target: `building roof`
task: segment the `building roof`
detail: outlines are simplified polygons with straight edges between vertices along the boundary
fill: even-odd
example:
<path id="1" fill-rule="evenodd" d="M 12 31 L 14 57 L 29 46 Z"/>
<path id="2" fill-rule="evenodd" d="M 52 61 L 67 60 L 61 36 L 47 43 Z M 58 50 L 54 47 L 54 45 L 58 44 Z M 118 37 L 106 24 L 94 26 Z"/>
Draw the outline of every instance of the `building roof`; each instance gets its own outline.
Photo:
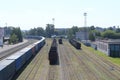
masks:
<path id="1" fill-rule="evenodd" d="M 120 44 L 120 39 L 110 39 L 108 40 L 100 40 L 98 41 L 106 43 L 111 44 Z"/>

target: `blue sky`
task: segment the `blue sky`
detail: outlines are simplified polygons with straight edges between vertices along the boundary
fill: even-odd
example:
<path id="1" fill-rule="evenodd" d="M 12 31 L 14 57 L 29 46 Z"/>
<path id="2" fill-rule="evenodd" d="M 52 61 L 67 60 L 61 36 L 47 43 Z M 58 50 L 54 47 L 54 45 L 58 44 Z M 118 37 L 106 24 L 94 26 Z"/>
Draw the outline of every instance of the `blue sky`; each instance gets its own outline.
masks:
<path id="1" fill-rule="evenodd" d="M 87 26 L 91 26 L 92 25 L 102 27 L 119 26 L 120 24 L 120 4 L 120 0 L 0 0 L 0 25 L 1 27 L 5 26 L 5 24 L 6 22 L 8 26 L 16 26 L 14 27 L 20 26 L 20 28 L 24 30 L 27 29 L 27 30 L 31 28 L 37 27 L 41 27 L 45 28 L 46 24 L 51 23 L 52 23 L 52 18 L 55 18 L 55 27 L 58 28 L 69 28 L 73 26 L 73 25 L 76 26 L 80 27 L 84 26 L 84 18 L 83 13 L 86 12 L 87 12 Z"/>

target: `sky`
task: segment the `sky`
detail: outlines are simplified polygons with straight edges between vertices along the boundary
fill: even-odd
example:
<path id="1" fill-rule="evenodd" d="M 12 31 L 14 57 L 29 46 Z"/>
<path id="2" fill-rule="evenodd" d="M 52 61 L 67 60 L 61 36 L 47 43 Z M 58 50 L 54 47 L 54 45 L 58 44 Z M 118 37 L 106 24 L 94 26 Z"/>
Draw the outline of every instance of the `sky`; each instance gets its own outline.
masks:
<path id="1" fill-rule="evenodd" d="M 84 15 L 83 15 L 86 11 L 87 15 L 87 26 L 92 26 L 92 25 L 101 27 L 106 28 L 112 26 L 120 26 L 120 4 L 120 0 L 0 0 L 0 27 L 9 26 L 19 27 L 23 30 L 28 30 L 35 27 L 43 27 L 45 30 L 46 24 L 52 24 L 53 22 L 52 18 L 56 19 L 54 20 L 55 28 L 70 28 L 73 26 L 83 27 L 84 25 Z"/>

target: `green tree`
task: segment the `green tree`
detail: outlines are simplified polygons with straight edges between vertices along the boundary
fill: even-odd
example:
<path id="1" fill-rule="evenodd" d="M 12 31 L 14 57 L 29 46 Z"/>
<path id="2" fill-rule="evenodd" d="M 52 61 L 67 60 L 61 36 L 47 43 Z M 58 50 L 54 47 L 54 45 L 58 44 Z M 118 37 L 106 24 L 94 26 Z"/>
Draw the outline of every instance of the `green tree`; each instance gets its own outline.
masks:
<path id="1" fill-rule="evenodd" d="M 73 38 L 73 36 L 72 29 L 68 29 L 67 35 L 69 39 Z"/>
<path id="2" fill-rule="evenodd" d="M 108 30 L 113 30 L 113 27 L 109 27 Z"/>
<path id="3" fill-rule="evenodd" d="M 107 30 L 103 32 L 102 35 L 103 38 L 107 38 L 114 39 L 115 37 L 115 32 L 111 30 Z"/>
<path id="4" fill-rule="evenodd" d="M 61 32 L 56 30 L 54 31 L 55 35 L 61 35 Z"/>
<path id="5" fill-rule="evenodd" d="M 75 33 L 79 31 L 79 28 L 77 26 L 73 26 L 71 29 L 73 35 L 75 35 Z"/>
<path id="6" fill-rule="evenodd" d="M 52 37 L 50 36 L 54 35 L 54 25 L 52 24 L 47 24 L 45 32 L 46 32 L 46 37 Z"/>
<path id="7" fill-rule="evenodd" d="M 37 35 L 40 36 L 45 36 L 45 32 L 43 28 L 41 27 L 37 27 L 36 31 L 37 29 Z"/>
<path id="8" fill-rule="evenodd" d="M 30 29 L 28 32 L 29 35 L 34 35 L 35 36 L 37 32 L 36 33 L 36 28 L 32 28 L 34 29 Z"/>
<path id="9" fill-rule="evenodd" d="M 63 35 L 67 35 L 67 33 L 68 29 L 66 28 L 62 28 L 64 29 L 60 28 L 62 29 L 57 28 L 59 29 L 55 29 L 54 33 L 55 31 L 55 35 L 61 35 L 59 36 Z"/>
<path id="10" fill-rule="evenodd" d="M 23 38 L 22 33 L 20 27 L 17 28 L 18 32 L 18 40 L 19 42 L 23 42 Z"/>
<path id="11" fill-rule="evenodd" d="M 117 28 L 116 31 L 116 33 L 120 33 L 120 28 Z"/>
<path id="12" fill-rule="evenodd" d="M 6 37 L 10 37 L 10 35 L 12 32 L 13 27 L 11 26 L 9 27 L 4 27 L 4 33 Z"/>
<path id="13" fill-rule="evenodd" d="M 14 32 L 10 37 L 10 43 L 13 43 L 14 44 L 18 42 L 18 39 L 16 34 Z"/>
<path id="14" fill-rule="evenodd" d="M 22 32 L 23 37 L 27 37 L 25 36 L 29 35 L 29 33 L 26 29 L 25 31 L 22 31 Z"/>
<path id="15" fill-rule="evenodd" d="M 45 32 L 43 28 L 42 27 L 38 27 L 36 28 L 31 29 L 28 31 L 28 35 L 39 36 L 45 36 Z"/>
<path id="16" fill-rule="evenodd" d="M 93 32 L 96 37 L 100 37 L 101 35 L 101 33 L 99 31 L 95 30 L 91 30 L 92 34 Z"/>
<path id="17" fill-rule="evenodd" d="M 91 25 L 90 30 L 95 30 L 95 28 L 96 27 L 92 26 Z"/>
<path id="18" fill-rule="evenodd" d="M 115 33 L 116 39 L 120 39 L 120 33 L 116 33 L 116 35 Z"/>
<path id="19" fill-rule="evenodd" d="M 20 27 L 16 27 L 18 28 L 13 28 L 11 35 L 15 34 L 18 38 L 18 42 L 22 42 L 23 40 L 22 33 L 20 29 Z"/>
<path id="20" fill-rule="evenodd" d="M 95 37 L 93 32 L 90 32 L 89 35 L 89 40 L 94 41 L 95 41 Z"/>

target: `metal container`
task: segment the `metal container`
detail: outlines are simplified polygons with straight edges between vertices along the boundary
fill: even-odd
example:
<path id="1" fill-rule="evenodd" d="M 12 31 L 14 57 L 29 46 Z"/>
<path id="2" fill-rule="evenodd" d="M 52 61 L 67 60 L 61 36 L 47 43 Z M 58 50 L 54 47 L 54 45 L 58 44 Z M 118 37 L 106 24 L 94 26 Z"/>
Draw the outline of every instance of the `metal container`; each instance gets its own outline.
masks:
<path id="1" fill-rule="evenodd" d="M 55 51 L 50 51 L 49 54 L 50 65 L 52 65 L 57 64 L 58 60 L 58 53 Z"/>
<path id="2" fill-rule="evenodd" d="M 26 62 L 28 60 L 32 57 L 32 49 L 31 49 L 28 47 L 25 48 L 20 51 L 21 52 L 25 53 Z"/>
<path id="3" fill-rule="evenodd" d="M 62 41 L 61 37 L 58 41 L 60 43 L 58 44 L 63 44 Z"/>
<path id="4" fill-rule="evenodd" d="M 35 50 L 35 45 L 33 44 L 27 47 L 31 49 L 32 49 L 32 55 L 36 55 Z"/>
<path id="5" fill-rule="evenodd" d="M 73 39 L 69 39 L 69 42 L 77 49 L 81 49 L 81 43 L 80 43 Z"/>
<path id="6" fill-rule="evenodd" d="M 42 40 L 40 43 L 40 40 L 38 44 L 38 50 L 39 48 L 38 52 L 39 51 L 42 46 Z"/>
<path id="7" fill-rule="evenodd" d="M 39 48 L 37 43 L 34 43 L 35 47 L 35 52 L 37 53 Z"/>
<path id="8" fill-rule="evenodd" d="M 35 51 L 35 47 L 33 47 L 32 50 L 32 54 L 35 55 L 36 55 Z"/>
<path id="9" fill-rule="evenodd" d="M 11 80 L 15 73 L 15 61 L 13 60 L 7 60 L 3 59 L 5 60 L 0 61 L 0 80 Z"/>
<path id="10" fill-rule="evenodd" d="M 15 64 L 16 70 L 17 71 L 23 66 L 22 61 L 22 55 L 18 55 L 14 54 L 6 58 L 6 60 L 15 60 Z"/>
<path id="11" fill-rule="evenodd" d="M 22 63 L 21 61 L 22 65 L 23 66 L 26 62 L 26 57 L 24 52 L 20 52 L 20 51 L 14 54 L 15 55 L 21 55 Z"/>
<path id="12" fill-rule="evenodd" d="M 27 47 L 26 49 L 29 50 L 25 53 L 26 57 L 26 60 L 29 60 L 32 56 L 32 49 Z"/>
<path id="13" fill-rule="evenodd" d="M 34 42 L 35 47 L 35 51 L 37 54 L 40 49 L 45 43 L 45 38 L 43 36 L 40 40 L 35 43 Z"/>
<path id="14" fill-rule="evenodd" d="M 49 52 L 49 56 L 47 57 L 49 57 L 49 61 L 50 65 L 56 65 L 58 62 L 58 58 L 57 45 L 56 39 L 53 39 L 53 41 Z"/>

